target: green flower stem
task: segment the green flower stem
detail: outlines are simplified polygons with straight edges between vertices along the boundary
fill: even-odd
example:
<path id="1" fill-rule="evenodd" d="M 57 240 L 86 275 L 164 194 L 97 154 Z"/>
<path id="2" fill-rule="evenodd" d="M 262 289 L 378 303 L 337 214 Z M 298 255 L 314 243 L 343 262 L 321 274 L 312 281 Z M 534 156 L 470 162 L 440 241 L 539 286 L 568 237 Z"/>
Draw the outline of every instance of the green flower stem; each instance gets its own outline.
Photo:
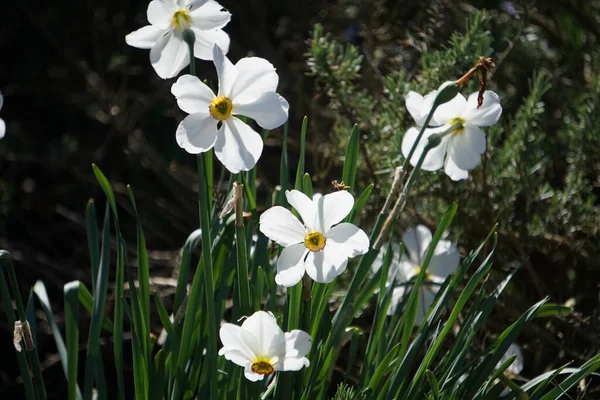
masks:
<path id="1" fill-rule="evenodd" d="M 12 305 L 12 301 L 9 289 L 4 274 L 3 270 L 8 263 L 12 264 L 12 259 L 10 253 L 0 249 L 0 293 L 6 316 L 7 316 L 7 321 L 10 327 L 14 326 L 16 319 Z M 35 400 L 35 392 L 28 365 L 25 353 L 21 351 L 22 352 L 17 352 L 17 358 L 24 385 L 25 393 L 25 398 L 28 400 Z"/>
<path id="2" fill-rule="evenodd" d="M 218 375 L 217 362 L 218 357 L 217 350 L 217 316 L 211 310 L 215 310 L 213 268 L 212 260 L 210 210 L 208 200 L 208 192 L 205 165 L 202 155 L 197 155 L 197 163 L 199 195 L 198 201 L 200 225 L 202 236 L 202 271 L 204 280 L 200 278 L 200 271 L 196 271 L 193 281 L 188 302 L 187 311 L 182 332 L 182 338 L 187 339 L 188 343 L 181 342 L 178 364 L 178 373 L 185 371 L 186 357 L 193 342 L 192 334 L 195 328 L 195 317 L 200 307 L 199 300 L 196 298 L 200 291 L 203 282 L 204 284 L 207 309 L 206 321 L 208 334 L 207 353 L 205 358 L 210 385 L 210 399 L 218 399 L 218 390 L 217 381 Z M 190 56 L 190 73 L 195 75 L 195 68 L 194 47 L 195 37 L 192 31 L 186 29 L 183 33 L 183 38 L 188 45 Z M 183 390 L 182 384 L 176 386 L 176 392 Z"/>
<path id="3" fill-rule="evenodd" d="M 394 205 L 383 226 L 382 230 L 374 244 L 373 248 L 378 250 L 386 239 L 392 227 L 393 223 L 405 206 L 409 192 L 420 171 L 425 158 L 430 150 L 438 146 L 444 137 L 462 127 L 462 122 L 458 122 L 451 125 L 440 134 L 435 134 L 430 136 L 426 145 L 417 163 L 411 173 L 399 197 Z"/>
<path id="4" fill-rule="evenodd" d="M 252 300 L 250 294 L 246 242 L 246 238 L 243 214 L 244 209 L 243 192 L 243 185 L 241 182 L 241 175 L 238 173 L 237 180 L 239 181 L 233 183 L 234 198 L 235 204 L 236 249 L 237 251 L 237 270 L 238 290 L 240 301 L 240 308 L 242 315 L 249 316 L 251 312 L 250 308 L 252 304 Z"/>
<path id="5" fill-rule="evenodd" d="M 23 328 L 23 337 L 27 353 L 27 357 L 34 377 L 34 382 L 38 399 L 45 400 L 47 397 L 46 393 L 38 355 L 33 340 L 32 334 L 29 327 L 29 323 L 26 318 L 25 310 L 23 304 L 18 285 L 16 274 L 10 253 L 3 251 L 0 254 L 0 260 L 2 265 L 8 271 L 9 281 L 12 292 L 12 296 L 17 308 L 17 315 Z"/>

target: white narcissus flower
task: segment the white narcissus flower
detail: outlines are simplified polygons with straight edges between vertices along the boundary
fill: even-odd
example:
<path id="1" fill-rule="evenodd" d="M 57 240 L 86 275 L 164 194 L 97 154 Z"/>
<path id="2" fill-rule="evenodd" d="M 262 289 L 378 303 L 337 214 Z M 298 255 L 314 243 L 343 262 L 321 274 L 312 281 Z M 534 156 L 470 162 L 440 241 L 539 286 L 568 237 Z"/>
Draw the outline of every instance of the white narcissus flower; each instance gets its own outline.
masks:
<path id="1" fill-rule="evenodd" d="M 245 319 L 241 326 L 228 323 L 223 324 L 220 329 L 220 338 L 223 345 L 218 354 L 238 365 L 244 367 L 244 373 L 246 378 L 252 381 L 262 380 L 265 375 L 269 375 L 276 371 L 298 371 L 303 367 L 307 367 L 311 364 L 306 357 L 311 347 L 311 338 L 309 334 L 301 330 L 294 330 L 284 333 L 278 325 L 272 314 L 263 311 L 259 311 Z"/>
<path id="2" fill-rule="evenodd" d="M 275 206 L 264 212 L 260 218 L 260 230 L 272 240 L 285 247 L 277 261 L 276 283 L 288 287 L 294 286 L 301 280 L 305 272 L 314 280 L 321 283 L 329 283 L 347 268 L 348 259 L 366 253 L 369 248 L 369 239 L 363 230 L 350 223 L 340 223 L 352 210 L 354 203 L 354 197 L 346 191 L 340 191 L 325 195 L 313 201 L 300 191 L 292 190 L 285 193 L 288 201 L 298 212 L 303 222 L 299 221 L 289 210 L 280 206 Z"/>
<path id="3" fill-rule="evenodd" d="M 426 278 L 419 290 L 419 302 L 415 324 L 420 325 L 433 302 L 440 286 L 448 276 L 454 273 L 459 266 L 460 256 L 458 249 L 452 242 L 445 240 L 439 240 L 427 269 Z M 432 233 L 425 225 L 419 225 L 414 229 L 407 231 L 402 238 L 405 250 L 396 272 L 390 269 L 390 274 L 395 273 L 397 283 L 405 283 L 413 279 L 420 273 L 425 254 L 432 242 Z M 391 304 L 388 310 L 388 315 L 394 314 L 397 306 L 405 292 L 406 284 L 393 289 Z"/>
<path id="4" fill-rule="evenodd" d="M 0 139 L 4 137 L 5 136 L 6 126 L 4 120 L 0 119 Z M 1 93 L 0 94 L 0 110 L 2 109 L 3 103 L 3 97 Z"/>
<path id="5" fill-rule="evenodd" d="M 507 371 L 515 375 L 519 375 L 522 371 L 524 366 L 524 359 L 522 351 L 519 345 L 515 343 L 512 343 L 507 350 L 498 363 L 496 367 L 499 367 L 511 357 L 514 355 L 516 356 L 515 360 L 512 363 L 507 369 Z"/>
<path id="6" fill-rule="evenodd" d="M 214 56 L 213 60 L 218 74 L 218 93 L 214 94 L 210 88 L 193 75 L 182 75 L 173 86 L 171 90 L 180 108 L 189 114 L 179 125 L 176 132 L 176 140 L 180 147 L 193 154 L 205 152 L 214 147 L 216 156 L 230 172 L 235 173 L 252 169 L 262 153 L 263 143 L 261 136 L 248 125 L 237 117 L 239 115 L 251 118 L 264 129 L 274 129 L 284 124 L 288 117 L 289 103 L 275 91 L 278 84 L 278 76 L 273 65 L 264 59 L 255 57 L 242 58 L 234 66 L 216 44 L 213 49 Z"/>
<path id="7" fill-rule="evenodd" d="M 467 100 L 460 93 L 450 101 L 439 106 L 436 110 L 433 117 L 435 125 L 440 125 L 433 129 L 426 129 L 422 136 L 410 161 L 413 166 L 417 163 L 428 141 L 429 136 L 435 133 L 442 133 L 455 124 L 459 124 L 458 128 L 443 138 L 441 144 L 429 151 L 423 162 L 422 169 L 428 171 L 434 171 L 443 167 L 447 175 L 454 181 L 468 178 L 468 171 L 476 167 L 480 161 L 480 157 L 486 150 L 486 136 L 480 128 L 497 124 L 502 112 L 499 96 L 491 91 L 485 91 L 483 95 L 483 105 L 477 109 L 478 92 L 471 94 Z M 405 135 L 402 142 L 402 154 L 407 157 L 417 137 L 421 126 L 410 128 Z M 424 99 L 421 103 L 421 114 L 426 114 L 432 108 Z M 418 111 L 412 110 L 411 114 L 419 126 L 423 121 L 414 116 L 419 115 Z M 413 101 L 413 109 L 418 110 L 419 103 Z"/>
<path id="8" fill-rule="evenodd" d="M 153 0 L 148 4 L 147 17 L 150 24 L 139 29 L 126 36 L 126 42 L 131 46 L 143 49 L 150 49 L 150 62 L 159 76 L 164 79 L 175 77 L 179 72 L 189 64 L 189 52 L 187 43 L 182 39 L 182 32 L 186 29 L 193 31 L 195 37 L 194 52 L 195 57 L 204 60 L 211 60 L 213 56 L 212 49 L 215 43 L 219 45 L 225 53 L 229 50 L 230 38 L 222 29 L 231 19 L 231 14 L 214 0 Z"/>

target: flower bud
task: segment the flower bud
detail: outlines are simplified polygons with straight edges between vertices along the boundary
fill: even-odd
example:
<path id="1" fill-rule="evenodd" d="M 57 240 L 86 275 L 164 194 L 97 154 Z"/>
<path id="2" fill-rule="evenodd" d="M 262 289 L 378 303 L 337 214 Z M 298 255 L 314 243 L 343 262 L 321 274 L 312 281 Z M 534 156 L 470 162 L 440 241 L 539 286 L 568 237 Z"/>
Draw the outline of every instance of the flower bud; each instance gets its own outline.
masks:
<path id="1" fill-rule="evenodd" d="M 443 83 L 439 88 L 433 104 L 434 108 L 451 100 L 459 93 L 459 87 L 457 83 L 453 81 L 448 81 Z"/>

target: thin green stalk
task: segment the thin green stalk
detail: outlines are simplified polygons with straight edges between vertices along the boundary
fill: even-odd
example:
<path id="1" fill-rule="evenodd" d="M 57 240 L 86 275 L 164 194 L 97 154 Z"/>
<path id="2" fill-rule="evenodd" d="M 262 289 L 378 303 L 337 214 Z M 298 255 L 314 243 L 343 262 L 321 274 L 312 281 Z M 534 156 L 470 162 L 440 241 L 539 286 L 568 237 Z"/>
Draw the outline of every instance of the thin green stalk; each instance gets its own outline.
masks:
<path id="1" fill-rule="evenodd" d="M 26 345 L 27 356 L 29 360 L 30 366 L 34 376 L 34 382 L 38 398 L 42 400 L 45 400 L 47 397 L 40 365 L 38 354 L 34 346 L 27 345 L 27 341 L 34 336 L 29 330 L 29 324 L 27 320 L 20 293 L 13 263 L 10 254 L 6 253 L 9 257 L 3 257 L 3 260 L 9 275 L 9 280 L 12 291 L 13 299 L 17 307 L 17 315 L 24 329 L 24 338 Z"/>
<path id="2" fill-rule="evenodd" d="M 240 301 L 241 314 L 246 316 L 250 315 L 252 302 L 250 291 L 247 256 L 245 229 L 243 215 L 244 208 L 243 193 L 243 185 L 241 182 L 241 175 L 238 173 L 237 180 L 233 185 L 235 208 L 236 245 L 237 257 L 237 270 L 238 290 Z"/>

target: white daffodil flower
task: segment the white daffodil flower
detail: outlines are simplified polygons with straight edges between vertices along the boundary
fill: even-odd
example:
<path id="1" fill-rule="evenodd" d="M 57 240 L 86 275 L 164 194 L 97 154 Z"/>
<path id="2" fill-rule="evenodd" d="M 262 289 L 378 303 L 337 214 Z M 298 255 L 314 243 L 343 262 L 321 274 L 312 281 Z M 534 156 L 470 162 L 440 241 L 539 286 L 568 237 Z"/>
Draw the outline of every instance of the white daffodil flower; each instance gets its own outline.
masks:
<path id="1" fill-rule="evenodd" d="M 452 242 L 445 240 L 439 240 L 429 264 L 425 280 L 419 290 L 419 302 L 415 324 L 420 325 L 433 302 L 440 286 L 448 276 L 454 273 L 459 266 L 460 256 L 458 249 Z M 398 269 L 394 271 L 390 268 L 390 274 L 395 273 L 396 282 L 405 283 L 416 277 L 420 272 L 424 257 L 432 241 L 432 233 L 425 225 L 419 225 L 414 229 L 407 231 L 401 239 L 405 247 L 405 251 L 398 265 Z M 397 306 L 405 292 L 407 285 L 402 285 L 393 289 L 391 304 L 387 315 L 395 314 Z"/>
<path id="2" fill-rule="evenodd" d="M 422 169 L 428 171 L 434 171 L 443 167 L 447 175 L 454 181 L 468 178 L 468 171 L 476 167 L 480 161 L 480 156 L 486 151 L 486 138 L 480 127 L 490 126 L 497 123 L 502 113 L 502 109 L 498 95 L 491 91 L 485 91 L 483 95 L 483 103 L 481 107 L 477 108 L 478 93 L 472 93 L 467 100 L 460 94 L 450 101 L 439 106 L 434 113 L 433 120 L 438 127 L 425 130 L 410 161 L 413 166 L 417 163 L 427 143 L 429 136 L 435 133 L 441 133 L 454 126 L 454 130 L 448 135 L 444 137 L 438 146 L 429 151 L 423 162 Z M 418 135 L 421 126 L 410 128 L 405 135 L 402 142 L 402 154 L 407 157 Z M 426 116 L 432 105 L 425 100 L 431 95 L 427 95 L 421 103 L 421 108 L 417 108 L 419 102 L 411 101 L 413 110 L 411 114 L 418 125 L 424 121 L 419 116 L 418 110 Z"/>
<path id="3" fill-rule="evenodd" d="M 506 352 L 502 357 L 500 361 L 498 362 L 497 367 L 499 367 L 511 357 L 515 355 L 516 357 L 512 364 L 505 370 L 515 375 L 519 375 L 522 371 L 524 366 L 524 359 L 522 351 L 519 345 L 512 343 L 509 347 Z"/>
<path id="4" fill-rule="evenodd" d="M 244 367 L 245 377 L 251 381 L 262 380 L 265 375 L 269 375 L 276 371 L 298 371 L 303 367 L 307 367 L 311 364 L 306 357 L 311 347 L 311 338 L 309 334 L 301 330 L 294 330 L 284 333 L 278 325 L 272 314 L 263 311 L 259 311 L 245 319 L 241 326 L 228 323 L 223 324 L 220 329 L 220 338 L 223 345 L 218 354 L 238 365 Z"/>
<path id="5" fill-rule="evenodd" d="M 324 195 L 314 202 L 299 190 L 286 191 L 286 199 L 298 212 L 302 219 L 303 223 L 284 207 L 275 206 L 264 212 L 260 218 L 260 230 L 272 240 L 285 247 L 277 261 L 276 283 L 288 287 L 294 286 L 301 280 L 305 272 L 314 280 L 321 283 L 329 283 L 347 268 L 348 259 L 366 253 L 369 248 L 369 239 L 363 230 L 350 223 L 340 223 L 352 210 L 354 203 L 354 197 L 346 191 L 340 191 Z"/>
<path id="6" fill-rule="evenodd" d="M 264 129 L 274 129 L 284 124 L 288 117 L 289 105 L 285 99 L 275 92 L 278 84 L 278 76 L 273 65 L 264 59 L 255 57 L 243 58 L 233 65 L 216 44 L 213 49 L 213 60 L 217 70 L 219 87 L 217 95 L 195 76 L 182 75 L 173 86 L 171 90 L 180 108 L 189 114 L 179 125 L 176 132 L 176 140 L 180 147 L 193 154 L 205 152 L 214 147 L 216 156 L 230 172 L 235 173 L 252 169 L 261 155 L 263 148 L 263 142 L 260 135 L 236 116 L 241 115 L 251 118 Z"/>
<path id="7" fill-rule="evenodd" d="M 164 79 L 175 77 L 180 71 L 188 65 L 190 60 L 188 46 L 182 37 L 182 32 L 186 29 L 190 29 L 195 34 L 194 54 L 197 59 L 211 60 L 213 56 L 212 48 L 215 43 L 226 53 L 229 49 L 230 37 L 221 29 L 231 20 L 231 14 L 214 0 L 153 0 L 148 4 L 147 17 L 150 24 L 139 29 L 126 36 L 126 41 L 130 46 L 143 49 L 150 49 L 150 62 L 159 76 Z"/>
<path id="8" fill-rule="evenodd" d="M 5 120 L 0 119 L 0 139 L 2 139 L 5 135 L 6 129 L 6 125 L 4 121 Z M 0 110 L 2 109 L 3 103 L 3 97 L 1 93 L 0 94 Z"/>

